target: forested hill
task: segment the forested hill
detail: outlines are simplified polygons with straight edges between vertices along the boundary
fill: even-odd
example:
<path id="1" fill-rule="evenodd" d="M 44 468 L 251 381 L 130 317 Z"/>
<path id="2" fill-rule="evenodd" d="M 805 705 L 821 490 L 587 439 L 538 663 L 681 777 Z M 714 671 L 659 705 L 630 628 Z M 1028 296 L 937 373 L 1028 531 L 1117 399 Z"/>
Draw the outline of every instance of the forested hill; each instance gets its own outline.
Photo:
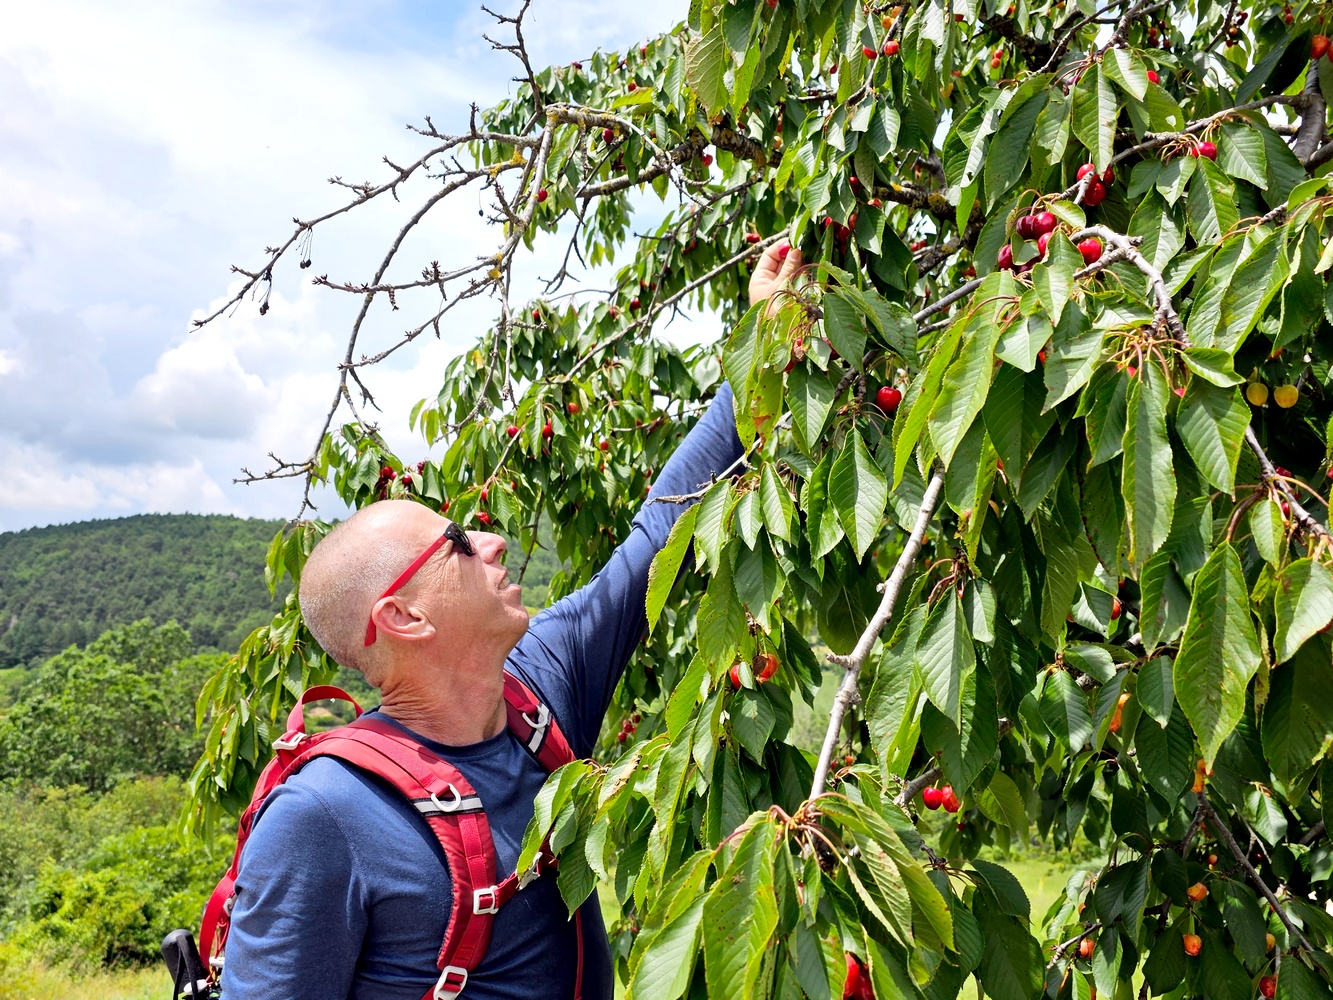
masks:
<path id="1" fill-rule="evenodd" d="M 216 515 L 140 515 L 118 519 L 98 520 L 0 534 L 0 668 L 37 663 L 72 644 L 84 645 L 109 628 L 147 618 L 159 623 L 174 619 L 189 629 L 196 648 L 233 651 L 248 632 L 271 617 L 273 606 L 262 578 L 265 550 L 281 522 Z"/>
<path id="2" fill-rule="evenodd" d="M 0 534 L 0 667 L 33 666 L 72 644 L 85 645 L 107 629 L 147 618 L 159 625 L 173 619 L 188 629 L 196 649 L 232 652 L 249 632 L 269 619 L 275 607 L 263 582 L 264 555 L 281 522 L 216 515 L 140 515 L 118 519 L 98 520 Z M 532 608 L 545 606 L 548 583 L 560 564 L 551 551 L 536 550 L 524 580 L 524 599 Z M 511 543 L 510 566 L 522 565 L 522 553 Z"/>

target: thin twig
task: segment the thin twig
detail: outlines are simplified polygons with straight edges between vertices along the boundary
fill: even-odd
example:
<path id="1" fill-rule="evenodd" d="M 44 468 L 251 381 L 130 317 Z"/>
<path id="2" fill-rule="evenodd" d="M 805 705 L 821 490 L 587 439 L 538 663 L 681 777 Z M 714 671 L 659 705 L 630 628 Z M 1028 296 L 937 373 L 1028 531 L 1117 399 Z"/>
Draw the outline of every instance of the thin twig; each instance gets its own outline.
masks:
<path id="1" fill-rule="evenodd" d="M 857 681 L 863 665 L 880 633 L 890 619 L 894 606 L 907 576 L 923 546 L 926 532 L 942 497 L 945 479 L 943 468 L 936 467 L 925 490 L 916 522 L 884 588 L 883 596 L 875 613 L 861 635 L 853 651 L 845 657 L 830 657 L 831 661 L 841 664 L 847 670 L 832 705 L 828 727 L 812 782 L 810 798 L 814 799 L 824 791 L 833 752 L 838 742 L 843 716 L 857 696 Z"/>

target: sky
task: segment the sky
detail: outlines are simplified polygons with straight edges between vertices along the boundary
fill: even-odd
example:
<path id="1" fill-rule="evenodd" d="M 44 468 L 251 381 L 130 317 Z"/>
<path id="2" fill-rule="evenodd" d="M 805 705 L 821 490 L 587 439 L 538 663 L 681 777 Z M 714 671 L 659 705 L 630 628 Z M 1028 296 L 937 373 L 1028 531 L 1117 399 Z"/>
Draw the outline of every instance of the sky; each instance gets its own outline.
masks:
<path id="1" fill-rule="evenodd" d="M 411 162 L 425 146 L 404 127 L 429 115 L 442 132 L 463 130 L 471 102 L 487 107 L 513 92 L 517 63 L 481 38 L 500 30 L 473 0 L 248 0 L 172 2 L 44 0 L 7 10 L 0 51 L 0 531 L 138 513 L 217 513 L 289 519 L 299 508 L 299 483 L 232 484 L 242 467 L 264 470 L 270 453 L 298 460 L 309 453 L 334 389 L 355 302 L 352 296 L 312 287 L 311 274 L 363 281 L 402 222 L 402 209 L 367 207 L 314 234 L 312 270 L 279 269 L 266 317 L 249 301 L 221 321 L 194 330 L 191 319 L 213 311 L 237 287 L 230 266 L 256 267 L 265 248 L 287 238 L 293 217 L 312 218 L 346 201 L 326 178 L 378 181 L 387 177 L 381 158 Z M 534 0 L 524 32 L 535 66 L 571 62 L 599 48 L 619 49 L 670 29 L 684 15 L 686 3 L 629 4 L 619 0 Z M 442 366 L 483 331 L 494 313 L 486 299 L 456 311 L 439 340 L 424 338 L 368 374 L 387 439 L 405 457 L 424 457 L 424 444 L 407 430 L 406 413 L 418 399 L 437 392 Z M 484 228 L 474 194 L 445 201 L 404 255 L 412 272 L 431 259 L 464 263 L 496 246 L 496 231 Z M 555 272 L 556 243 L 520 260 L 515 299 L 537 293 L 537 278 Z M 388 346 L 408 324 L 385 308 L 371 312 L 368 345 Z M 667 333 L 681 342 L 717 335 L 710 317 Z M 492 9 L 513 13 L 518 0 L 493 0 Z"/>

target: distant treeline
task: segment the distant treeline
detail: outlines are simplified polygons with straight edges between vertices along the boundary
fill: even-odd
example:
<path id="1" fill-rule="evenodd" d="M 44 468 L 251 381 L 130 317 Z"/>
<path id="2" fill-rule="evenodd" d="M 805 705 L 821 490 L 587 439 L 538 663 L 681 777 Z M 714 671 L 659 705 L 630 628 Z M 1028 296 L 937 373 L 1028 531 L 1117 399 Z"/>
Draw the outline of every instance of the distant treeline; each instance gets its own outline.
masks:
<path id="1" fill-rule="evenodd" d="M 276 607 L 263 582 L 264 555 L 281 522 L 216 515 L 140 515 L 118 519 L 90 521 L 0 534 L 0 669 L 18 666 L 33 667 L 72 645 L 85 646 L 108 629 L 144 619 L 178 622 L 189 631 L 195 649 L 233 652 L 248 633 L 268 620 Z M 535 551 L 524 579 L 524 601 L 534 609 L 545 606 L 548 583 L 560 565 L 550 549 Z M 507 562 L 515 576 L 523 561 L 523 551 L 512 542 Z"/>
<path id="2" fill-rule="evenodd" d="M 71 645 L 86 645 L 108 629 L 146 618 L 157 622 L 176 621 L 189 630 L 196 649 L 233 651 L 247 634 L 270 617 L 274 607 L 263 581 L 264 553 L 280 522 L 215 515 L 141 515 L 118 519 L 92 521 L 0 534 L 0 667 L 34 666 Z"/>

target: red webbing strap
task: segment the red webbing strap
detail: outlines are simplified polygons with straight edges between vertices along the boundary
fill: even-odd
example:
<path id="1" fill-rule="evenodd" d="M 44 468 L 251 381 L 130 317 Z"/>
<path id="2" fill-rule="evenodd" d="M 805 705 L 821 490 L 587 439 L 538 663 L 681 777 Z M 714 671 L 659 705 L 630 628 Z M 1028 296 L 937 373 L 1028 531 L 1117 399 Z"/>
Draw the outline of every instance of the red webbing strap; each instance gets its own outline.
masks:
<path id="1" fill-rule="evenodd" d="M 506 672 L 504 676 L 504 696 L 509 727 L 549 773 L 574 760 L 575 756 L 558 723 L 548 709 L 526 685 L 513 674 Z"/>
<path id="2" fill-rule="evenodd" d="M 305 704 L 311 701 L 333 699 L 343 700 L 352 704 L 358 718 L 362 715 L 361 707 L 354 698 L 340 688 L 332 685 L 318 685 L 307 689 L 303 692 L 291 710 L 287 722 L 288 732 L 305 732 L 303 708 Z"/>

